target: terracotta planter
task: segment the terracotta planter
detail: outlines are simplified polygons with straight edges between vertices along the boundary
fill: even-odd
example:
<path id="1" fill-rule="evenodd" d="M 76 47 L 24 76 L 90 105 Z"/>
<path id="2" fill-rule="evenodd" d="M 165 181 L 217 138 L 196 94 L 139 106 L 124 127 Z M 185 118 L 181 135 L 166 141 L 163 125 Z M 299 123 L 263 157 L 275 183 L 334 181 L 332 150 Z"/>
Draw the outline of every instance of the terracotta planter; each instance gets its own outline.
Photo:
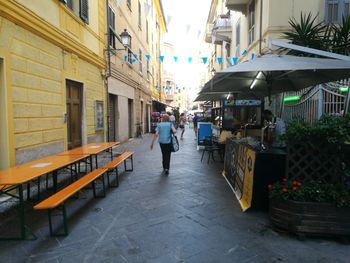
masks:
<path id="1" fill-rule="evenodd" d="M 328 203 L 304 202 L 284 200 L 270 200 L 269 213 L 270 218 L 273 228 L 278 231 L 286 231 L 291 233 L 295 233 L 298 237 L 302 238 L 306 235 L 323 236 L 329 236 L 350 237 L 350 207 L 345 207 L 339 208 L 332 204 Z"/>

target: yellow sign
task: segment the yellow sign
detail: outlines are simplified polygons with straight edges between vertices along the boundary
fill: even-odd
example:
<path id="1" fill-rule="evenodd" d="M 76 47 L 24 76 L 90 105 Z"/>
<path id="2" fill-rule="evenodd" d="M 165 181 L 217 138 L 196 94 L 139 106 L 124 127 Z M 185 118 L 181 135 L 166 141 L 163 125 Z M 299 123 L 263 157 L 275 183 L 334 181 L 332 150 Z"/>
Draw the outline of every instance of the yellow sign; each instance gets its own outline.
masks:
<path id="1" fill-rule="evenodd" d="M 254 168 L 255 163 L 256 155 L 256 154 L 252 149 L 246 148 L 245 164 L 244 169 L 242 196 L 240 200 L 239 201 L 243 211 L 245 211 L 252 206 L 251 205 L 253 191 Z"/>

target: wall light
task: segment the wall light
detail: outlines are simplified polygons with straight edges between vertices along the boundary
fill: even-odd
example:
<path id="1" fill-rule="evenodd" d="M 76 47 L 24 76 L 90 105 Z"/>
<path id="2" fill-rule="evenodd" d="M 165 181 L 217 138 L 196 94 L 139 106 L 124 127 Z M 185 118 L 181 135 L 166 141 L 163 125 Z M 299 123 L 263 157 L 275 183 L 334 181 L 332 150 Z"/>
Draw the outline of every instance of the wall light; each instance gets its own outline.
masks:
<path id="1" fill-rule="evenodd" d="M 282 100 L 285 102 L 289 102 L 296 101 L 300 100 L 300 96 L 289 96 L 291 97 L 286 97 Z"/>

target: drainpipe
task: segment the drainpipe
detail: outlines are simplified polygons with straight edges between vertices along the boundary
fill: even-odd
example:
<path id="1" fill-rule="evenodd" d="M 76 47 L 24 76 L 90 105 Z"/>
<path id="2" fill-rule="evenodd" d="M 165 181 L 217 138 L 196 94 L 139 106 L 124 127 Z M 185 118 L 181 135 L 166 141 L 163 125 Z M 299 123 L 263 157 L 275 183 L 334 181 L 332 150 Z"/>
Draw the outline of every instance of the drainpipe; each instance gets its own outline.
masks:
<path id="1" fill-rule="evenodd" d="M 107 48 L 108 66 L 108 72 L 104 77 L 104 83 L 106 91 L 106 98 L 107 124 L 106 122 L 107 130 L 107 142 L 111 141 L 110 140 L 110 123 L 109 102 L 108 83 L 108 79 L 111 75 L 111 67 L 110 48 L 109 43 L 108 41 L 109 37 L 107 37 Z M 109 11 L 108 13 L 109 2 L 110 1 L 106 0 L 106 6 L 107 22 L 108 24 L 109 18 Z M 109 36 L 108 33 L 107 31 L 107 36 Z"/>
<path id="2" fill-rule="evenodd" d="M 262 23 L 263 7 L 263 0 L 260 0 L 260 32 L 259 47 L 259 55 L 261 55 L 262 51 Z"/>

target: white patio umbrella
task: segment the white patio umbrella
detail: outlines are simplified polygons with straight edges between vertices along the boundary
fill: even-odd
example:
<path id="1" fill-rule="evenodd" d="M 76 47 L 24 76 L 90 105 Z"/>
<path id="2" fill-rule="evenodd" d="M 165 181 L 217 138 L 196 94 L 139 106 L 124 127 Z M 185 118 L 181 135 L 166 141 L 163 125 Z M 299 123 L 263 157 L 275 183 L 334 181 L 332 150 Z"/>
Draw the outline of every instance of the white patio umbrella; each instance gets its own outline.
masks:
<path id="1" fill-rule="evenodd" d="M 229 67 L 219 72 L 208 82 L 205 85 L 199 94 L 206 94 L 212 92 L 222 92 L 244 94 L 249 92 L 258 97 L 269 96 L 273 94 L 289 91 L 297 91 L 301 89 L 323 83 L 350 78 L 350 62 L 341 60 L 305 57 L 301 57 L 286 55 L 279 55 L 270 54 L 257 57 L 253 60 Z"/>

